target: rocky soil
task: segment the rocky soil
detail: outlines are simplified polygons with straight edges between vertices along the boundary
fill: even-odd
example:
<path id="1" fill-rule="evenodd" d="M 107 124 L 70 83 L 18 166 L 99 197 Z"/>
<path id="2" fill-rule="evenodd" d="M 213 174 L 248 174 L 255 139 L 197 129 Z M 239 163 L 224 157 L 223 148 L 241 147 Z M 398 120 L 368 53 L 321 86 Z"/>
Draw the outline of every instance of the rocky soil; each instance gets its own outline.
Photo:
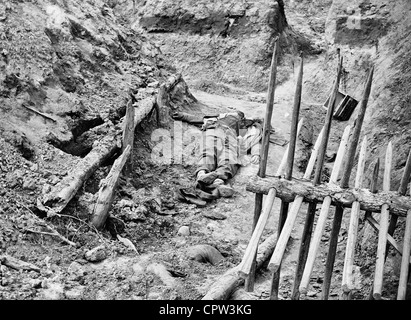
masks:
<path id="1" fill-rule="evenodd" d="M 268 71 L 274 38 L 280 33 L 281 47 L 273 124 L 278 141 L 288 141 L 299 51 L 305 56 L 304 83 L 301 115 L 305 120 L 299 139 L 294 175 L 301 178 L 312 145 L 322 125 L 326 112 L 322 105 L 330 92 L 336 65 L 336 48 L 340 48 L 345 70 L 341 86 L 343 91 L 360 101 L 367 72 L 373 63 L 377 69 L 363 131 L 371 140 L 366 166 L 368 175 L 377 156 L 382 160 L 389 139 L 395 147 L 392 189 L 397 189 L 410 145 L 410 62 L 408 56 L 411 25 L 409 2 L 324 0 L 308 1 L 194 1 L 128 1 L 122 0 L 58 1 L 38 0 L 34 1 L 11 1 L 0 5 L 0 253 L 36 265 L 28 270 L 15 270 L 0 259 L 0 299 L 133 299 L 201 299 L 214 281 L 227 270 L 240 262 L 250 237 L 254 195 L 245 190 L 245 184 L 258 168 L 250 164 L 243 167 L 231 183 L 236 191 L 232 198 L 216 200 L 203 209 L 175 200 L 174 191 L 193 182 L 198 128 L 176 122 L 165 128 L 159 128 L 154 111 L 137 127 L 133 152 L 133 172 L 122 178 L 104 231 L 97 231 L 89 223 L 100 181 L 108 174 L 114 159 L 108 159 L 85 184 L 60 216 L 47 217 L 37 207 L 37 199 L 48 193 L 108 131 L 117 130 L 130 92 L 140 101 L 157 95 L 159 85 L 172 75 L 181 73 L 190 87 L 177 88 L 170 102 L 172 110 L 182 110 L 205 114 L 238 109 L 249 117 L 264 116 Z M 375 262 L 376 238 L 361 220 L 355 272 L 356 284 L 355 299 L 366 299 L 372 282 Z M 306 207 L 302 207 L 286 252 L 280 286 L 280 299 L 290 299 L 297 256 Z M 311 282 L 308 299 L 319 299 L 331 222 L 330 214 Z M 386 264 L 383 296 L 387 299 L 396 299 L 400 256 L 391 251 Z M 339 241 L 331 299 L 339 298 L 349 217 L 347 209 Z M 231 299 L 268 299 L 271 273 L 263 269 L 258 273 L 256 289 L 253 293 L 236 292 Z M 349 121 L 333 123 L 324 179 L 328 177 L 343 128 L 356 120 L 355 111 Z M 270 144 L 268 172 L 274 173 L 284 152 L 285 145 Z M 175 133 L 184 135 L 183 155 L 179 162 L 166 157 L 176 146 L 168 142 Z M 276 231 L 280 204 L 276 202 L 263 238 Z M 210 261 L 198 258 L 198 249 L 215 251 L 216 260 Z M 394 237 L 402 244 L 404 224 L 402 218 Z M 358 21 L 352 19 L 353 13 L 360 16 L 360 28 L 351 28 Z M 230 24 L 227 36 L 221 34 L 227 20 Z"/>

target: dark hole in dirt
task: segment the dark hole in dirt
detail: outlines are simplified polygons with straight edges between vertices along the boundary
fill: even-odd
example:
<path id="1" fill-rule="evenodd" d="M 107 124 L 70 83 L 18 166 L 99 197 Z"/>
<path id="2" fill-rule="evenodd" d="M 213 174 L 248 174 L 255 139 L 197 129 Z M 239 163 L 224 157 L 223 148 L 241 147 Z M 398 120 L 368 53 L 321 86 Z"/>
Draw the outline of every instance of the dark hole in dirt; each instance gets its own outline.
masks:
<path id="1" fill-rule="evenodd" d="M 41 218 L 42 218 L 42 219 L 47 217 L 47 213 L 40 210 L 40 209 L 33 205 L 34 206 L 29 207 L 30 210 L 37 216 Z"/>
<path id="2" fill-rule="evenodd" d="M 69 141 L 62 141 L 57 137 L 51 133 L 47 136 L 47 142 L 66 153 L 70 154 L 75 156 L 84 157 L 91 151 L 93 142 L 87 136 L 83 136 L 83 132 L 84 133 L 95 127 L 103 124 L 105 122 L 99 117 L 95 118 L 87 119 L 82 119 L 78 120 L 71 130 L 73 135 L 73 139 Z"/>

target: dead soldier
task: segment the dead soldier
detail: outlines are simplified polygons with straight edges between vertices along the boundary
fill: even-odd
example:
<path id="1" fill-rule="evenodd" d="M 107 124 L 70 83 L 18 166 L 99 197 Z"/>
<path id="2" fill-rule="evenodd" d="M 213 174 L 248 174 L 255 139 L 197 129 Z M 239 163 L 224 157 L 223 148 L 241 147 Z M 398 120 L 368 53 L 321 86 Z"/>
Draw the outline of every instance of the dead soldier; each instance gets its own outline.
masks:
<path id="1" fill-rule="evenodd" d="M 259 150 L 259 142 L 262 136 L 262 120 L 258 119 L 246 119 L 243 112 L 238 111 L 231 113 L 224 113 L 213 116 L 206 116 L 201 119 L 202 124 L 201 129 L 204 133 L 200 142 L 199 155 L 196 172 L 196 181 L 194 191 L 186 188 L 178 190 L 178 198 L 182 200 L 202 206 L 206 206 L 206 201 L 210 201 L 222 197 L 230 197 L 234 194 L 234 190 L 229 183 L 229 179 L 233 178 L 240 166 L 248 163 L 245 156 L 249 151 L 251 154 L 251 163 L 258 164 L 260 159 Z M 174 119 L 196 124 L 200 124 L 200 121 L 193 116 L 183 113 L 177 113 L 173 115 Z"/>

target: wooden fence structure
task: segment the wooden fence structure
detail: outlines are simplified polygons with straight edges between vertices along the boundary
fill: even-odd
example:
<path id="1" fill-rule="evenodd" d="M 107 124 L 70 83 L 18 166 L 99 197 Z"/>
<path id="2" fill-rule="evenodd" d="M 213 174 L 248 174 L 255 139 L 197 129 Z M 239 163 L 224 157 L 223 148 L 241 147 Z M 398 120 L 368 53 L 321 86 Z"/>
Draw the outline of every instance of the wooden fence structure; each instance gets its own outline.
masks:
<path id="1" fill-rule="evenodd" d="M 378 233 L 377 258 L 373 285 L 369 299 L 382 299 L 384 265 L 389 244 L 402 255 L 402 260 L 397 299 L 405 299 L 408 279 L 411 249 L 411 198 L 405 194 L 411 173 L 411 150 L 405 166 L 399 190 L 393 192 L 390 187 L 392 160 L 392 143 L 388 144 L 384 163 L 383 188 L 382 192 L 376 189 L 380 159 L 376 161 L 370 189 L 363 188 L 363 180 L 368 141 L 365 135 L 360 147 L 354 186 L 350 188 L 349 184 L 356 157 L 363 122 L 371 90 L 374 68 L 370 69 L 354 127 L 347 126 L 343 133 L 331 175 L 328 183 L 323 183 L 321 179 L 327 145 L 329 138 L 336 96 L 338 92 L 343 60 L 338 51 L 338 64 L 336 77 L 328 104 L 324 125 L 312 150 L 303 179 L 293 179 L 292 172 L 296 142 L 302 121 L 299 117 L 303 72 L 303 61 L 302 56 L 297 82 L 291 124 L 290 142 L 275 176 L 266 177 L 269 144 L 268 140 L 271 118 L 273 112 L 277 57 L 277 39 L 274 46 L 268 95 L 259 172 L 248 183 L 246 189 L 256 194 L 252 235 L 240 264 L 220 279 L 220 284 L 215 286 L 203 299 L 220 299 L 227 298 L 230 292 L 244 280 L 246 291 L 253 291 L 256 265 L 262 265 L 261 257 L 270 257 L 268 268 L 272 273 L 270 300 L 277 300 L 281 267 L 286 247 L 303 202 L 309 203 L 300 246 L 291 299 L 305 299 L 310 283 L 311 276 L 331 207 L 335 207 L 322 287 L 321 300 L 328 300 L 339 235 L 344 212 L 349 211 L 350 217 L 341 288 L 341 299 L 352 299 L 354 287 L 353 271 L 359 221 L 363 212 L 363 217 Z M 275 240 L 270 239 L 271 246 L 263 245 L 266 252 L 260 252 L 259 243 L 276 198 L 281 200 L 278 228 Z M 403 249 L 401 249 L 392 236 L 399 216 L 406 217 L 406 224 Z M 321 204 L 321 208 L 315 227 L 314 223 L 317 204 Z M 373 213 L 380 213 L 379 222 L 373 217 Z M 310 179 L 315 166 L 314 179 Z M 338 181 L 340 170 L 342 176 Z"/>

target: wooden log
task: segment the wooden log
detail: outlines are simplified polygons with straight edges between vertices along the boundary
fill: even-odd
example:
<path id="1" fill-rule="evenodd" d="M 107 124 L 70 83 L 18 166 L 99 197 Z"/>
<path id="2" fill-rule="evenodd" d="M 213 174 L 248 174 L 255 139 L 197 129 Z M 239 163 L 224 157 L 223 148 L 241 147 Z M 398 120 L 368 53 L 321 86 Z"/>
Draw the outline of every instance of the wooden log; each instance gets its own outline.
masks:
<path id="1" fill-rule="evenodd" d="M 251 192 L 258 193 L 267 194 L 271 188 L 275 188 L 277 192 L 277 197 L 283 199 L 288 202 L 294 201 L 295 197 L 299 195 L 303 196 L 305 202 L 323 202 L 326 197 L 330 196 L 332 200 L 332 205 L 341 206 L 344 208 L 351 208 L 354 201 L 360 202 L 360 209 L 364 211 L 381 212 L 381 206 L 385 203 L 390 203 L 390 213 L 404 217 L 411 208 L 411 202 L 410 197 L 399 195 L 397 191 L 382 191 L 376 194 L 371 193 L 368 189 L 343 189 L 339 186 L 322 184 L 314 187 L 309 181 L 295 179 L 291 181 L 277 177 L 271 177 L 261 178 L 256 176 L 251 178 L 246 186 L 246 190 Z"/>
<path id="2" fill-rule="evenodd" d="M 248 276 L 253 270 L 253 260 L 255 260 L 257 250 L 259 242 L 270 214 L 274 202 L 275 194 L 275 189 L 271 189 L 266 200 L 270 198 L 270 206 L 265 208 L 262 215 L 261 214 L 252 234 L 250 241 L 247 247 L 241 263 L 239 266 L 239 272 L 240 276 Z M 276 176 L 280 176 L 284 167 L 286 163 L 288 152 L 285 152 L 280 165 L 276 172 Z M 299 123 L 299 130 L 302 125 L 303 119 L 301 119 Z M 307 168 L 315 166 L 309 162 Z M 269 196 L 272 191 L 273 195 Z M 251 258 L 251 262 L 249 261 Z"/>
<path id="3" fill-rule="evenodd" d="M 407 213 L 405 233 L 404 236 L 403 252 L 401 264 L 399 283 L 397 296 L 397 300 L 405 300 L 406 297 L 407 283 L 409 275 L 409 269 L 411 249 L 411 210 Z"/>
<path id="4" fill-rule="evenodd" d="M 120 157 L 116 159 L 107 177 L 102 181 L 98 194 L 98 198 L 94 207 L 92 223 L 97 229 L 101 229 L 104 225 L 106 220 L 114 198 L 116 188 L 118 184 L 119 177 L 124 166 L 130 153 L 131 147 L 128 145 Z"/>
<path id="5" fill-rule="evenodd" d="M 67 205 L 87 179 L 100 167 L 102 163 L 115 154 L 115 153 L 121 146 L 121 137 L 122 131 L 114 129 L 111 129 L 109 133 L 100 140 L 95 142 L 92 149 L 84 158 L 81 158 L 75 167 L 66 177 L 52 188 L 51 192 L 47 194 L 41 199 L 38 201 L 43 205 L 38 209 L 46 208 L 48 215 L 54 215 L 61 212 Z M 150 97 L 139 102 L 137 110 L 135 110 L 134 125 L 134 129 L 152 110 L 155 103 L 155 97 Z"/>
<path id="6" fill-rule="evenodd" d="M 368 222 L 371 227 L 379 233 L 380 229 L 380 227 L 378 221 L 373 217 L 371 212 L 366 212 L 365 217 L 366 221 Z M 398 245 L 394 238 L 390 235 L 387 232 L 387 240 L 397 252 L 398 252 L 401 256 L 403 251 L 402 250 Z"/>
<path id="7" fill-rule="evenodd" d="M 322 204 L 321 209 L 310 245 L 306 263 L 304 270 L 303 275 L 301 279 L 299 290 L 301 296 L 306 294 L 314 264 L 317 253 L 319 249 L 321 239 L 324 232 L 327 218 L 331 204 L 331 196 L 326 196 Z M 337 179 L 341 168 L 347 145 L 351 127 L 347 126 L 344 131 L 339 147 L 335 161 L 330 178 L 329 184 L 334 185 L 337 183 Z"/>
<path id="8" fill-rule="evenodd" d="M 230 269 L 214 283 L 211 286 L 207 293 L 201 300 L 227 300 L 235 289 L 244 284 L 244 279 L 239 276 L 238 270 L 238 266 Z M 258 270 L 271 255 L 273 251 L 277 241 L 277 235 L 273 234 L 266 239 L 258 248 L 258 251 L 256 261 L 256 270 Z"/>
<path id="9" fill-rule="evenodd" d="M 276 195 L 275 189 L 271 189 L 268 194 L 265 200 L 263 210 L 247 247 L 242 261 L 239 266 L 239 275 L 244 278 L 248 277 L 252 269 L 252 265 L 255 260 L 256 253 L 258 248 L 258 244 L 264 230 L 266 224 L 274 202 Z"/>
<path id="10" fill-rule="evenodd" d="M 298 123 L 301 101 L 302 90 L 303 70 L 304 60 L 301 52 L 300 56 L 301 60 L 297 79 L 297 83 L 295 93 L 293 110 L 291 124 L 290 140 L 286 165 L 285 179 L 292 180 L 292 175 L 294 163 L 294 158 L 296 146 L 297 139 Z M 273 273 L 270 297 L 273 301 L 278 299 L 278 291 L 280 275 L 280 267 L 279 265 Z M 288 213 L 289 204 L 282 200 L 280 210 L 279 220 L 278 227 L 278 233 L 281 233 L 284 225 L 285 225 Z"/>
<path id="11" fill-rule="evenodd" d="M 0 256 L 0 265 L 2 264 L 10 268 L 17 270 L 24 270 L 31 271 L 40 272 L 40 268 L 37 266 L 31 263 L 20 260 L 11 256 L 5 254 Z"/>
<path id="12" fill-rule="evenodd" d="M 381 209 L 380 226 L 378 242 L 376 266 L 374 278 L 374 282 L 373 295 L 374 299 L 379 300 L 381 299 L 381 295 L 383 284 L 383 274 L 384 270 L 385 254 L 387 242 L 387 237 L 389 218 L 389 203 L 384 203 Z M 392 164 L 392 145 L 390 141 L 387 148 L 385 160 L 385 167 L 383 181 L 383 191 L 390 191 L 391 170 Z"/>
<path id="13" fill-rule="evenodd" d="M 378 157 L 377 160 L 374 166 L 372 179 L 370 185 L 370 191 L 373 193 L 377 193 L 377 187 L 379 171 L 379 167 L 380 161 Z M 366 221 L 370 222 L 371 227 L 373 223 L 368 220 L 368 216 L 372 218 L 372 212 L 368 211 L 365 212 L 365 217 Z M 368 296 L 368 300 L 374 300 L 373 295 L 373 290 L 372 285 Z M 365 235 L 368 231 L 367 230 L 368 224 L 364 227 L 366 228 L 364 232 Z M 377 228 L 377 233 L 379 229 L 380 228 Z M 378 223 L 375 224 L 378 226 Z"/>
<path id="14" fill-rule="evenodd" d="M 343 271 L 342 283 L 343 299 L 348 299 L 352 290 L 354 289 L 353 284 L 353 279 L 352 277 L 354 262 L 355 249 L 357 238 L 359 220 L 360 208 L 360 202 L 355 201 L 352 206 L 347 239 L 345 257 Z M 358 162 L 356 179 L 355 180 L 355 188 L 359 189 L 362 187 L 364 172 L 365 164 L 365 160 L 367 145 L 367 138 L 365 135 L 362 143 Z"/>
<path id="15" fill-rule="evenodd" d="M 276 272 L 280 265 L 290 236 L 295 223 L 296 218 L 303 201 L 304 197 L 302 196 L 296 196 L 292 205 L 291 209 L 279 236 L 276 247 L 272 256 L 269 263 L 268 268 L 274 272 Z M 309 179 L 312 173 L 314 166 L 318 153 L 324 130 L 322 129 L 318 137 L 314 146 L 303 178 L 305 179 Z"/>
<path id="16" fill-rule="evenodd" d="M 125 119 L 122 140 L 122 152 L 124 152 L 128 145 L 129 147 L 130 145 L 130 154 L 132 154 L 132 152 L 134 141 L 134 136 L 135 128 L 134 123 L 135 109 L 132 102 L 132 99 L 130 99 L 127 104 L 126 114 Z M 131 155 L 125 164 L 123 172 L 127 175 L 131 173 L 132 169 L 132 159 Z"/>
<path id="17" fill-rule="evenodd" d="M 277 64 L 278 56 L 277 58 L 278 44 L 278 36 L 275 40 L 271 63 L 269 83 L 268 85 L 267 102 L 266 111 L 264 121 L 262 141 L 262 147 L 260 150 L 260 162 L 259 167 L 258 176 L 265 177 L 268 158 L 269 145 L 270 141 L 271 123 L 272 116 L 274 105 L 275 88 L 276 84 Z M 255 194 L 255 205 L 253 223 L 252 231 L 254 231 L 260 216 L 262 208 L 263 202 L 263 195 Z M 255 276 L 255 263 L 253 263 L 251 272 L 247 279 L 246 278 L 245 289 L 246 291 L 250 292 L 254 290 Z"/>
<path id="18" fill-rule="evenodd" d="M 398 191 L 400 195 L 405 195 L 407 188 L 408 182 L 411 175 L 411 151 L 410 149 L 408 156 L 404 170 L 400 184 Z M 388 230 L 388 234 L 392 236 L 394 234 L 396 227 L 398 219 L 398 216 L 394 215 L 395 216 L 391 216 L 389 225 Z M 386 257 L 385 256 L 386 259 L 389 252 L 389 244 L 387 244 Z"/>
<path id="19" fill-rule="evenodd" d="M 285 172 L 284 171 L 286 167 L 287 162 L 287 158 L 289 147 L 291 145 L 287 144 L 287 146 L 284 152 L 284 155 L 277 170 L 276 176 L 285 176 Z M 298 124 L 297 131 L 297 137 L 298 137 L 302 127 L 304 120 L 305 119 L 301 119 Z"/>
<path id="20" fill-rule="evenodd" d="M 291 298 L 293 300 L 299 299 L 299 286 L 307 258 L 311 237 L 314 221 L 316 210 L 316 203 L 314 202 L 309 204 L 308 208 L 300 245 L 292 293 Z M 321 181 L 322 171 L 324 163 L 330 132 L 335 106 L 336 97 L 339 91 L 339 86 L 343 60 L 342 56 L 338 61 L 338 65 L 336 78 L 327 111 L 324 127 L 324 133 L 319 151 L 316 169 L 313 181 L 313 185 L 318 185 Z"/>
<path id="21" fill-rule="evenodd" d="M 353 165 L 360 134 L 371 89 L 372 80 L 374 71 L 374 66 L 372 66 L 367 79 L 363 96 L 360 106 L 350 145 L 347 152 L 347 160 L 343 171 L 343 175 L 340 182 L 342 188 L 349 188 L 349 181 Z M 338 242 L 338 238 L 344 211 L 343 205 L 338 205 L 336 208 L 329 243 L 329 249 L 326 262 L 323 285 L 322 288 L 322 299 L 327 301 L 330 288 L 332 274 L 334 265 Z"/>

